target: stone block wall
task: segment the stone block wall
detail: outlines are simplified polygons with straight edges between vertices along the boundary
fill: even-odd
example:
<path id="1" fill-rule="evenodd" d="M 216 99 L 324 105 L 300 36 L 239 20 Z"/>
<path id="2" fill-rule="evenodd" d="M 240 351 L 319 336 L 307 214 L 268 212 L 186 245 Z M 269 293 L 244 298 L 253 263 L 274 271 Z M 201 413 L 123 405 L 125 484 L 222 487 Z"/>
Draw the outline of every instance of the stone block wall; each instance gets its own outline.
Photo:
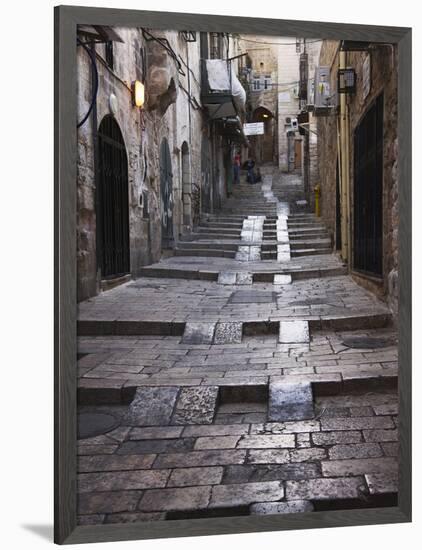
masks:
<path id="1" fill-rule="evenodd" d="M 199 185 L 201 176 L 200 159 L 200 148 L 203 117 L 200 107 L 200 74 L 199 42 L 186 43 L 176 31 L 151 31 L 154 35 L 166 38 L 182 60 L 180 72 L 174 60 L 160 45 L 153 41 L 145 42 L 141 29 L 115 28 L 124 42 L 113 44 L 114 67 L 112 71 L 106 64 L 104 46 L 97 45 L 97 64 L 99 76 L 99 87 L 97 99 L 97 128 L 105 116 L 110 114 L 110 95 L 114 94 L 117 100 L 117 110 L 114 117 L 122 133 L 128 158 L 130 267 L 131 276 L 136 276 L 142 266 L 159 260 L 161 253 L 160 173 L 159 158 L 160 145 L 164 137 L 169 141 L 173 176 L 173 231 L 176 242 L 182 233 L 192 229 L 192 216 L 187 216 L 192 192 L 192 183 Z M 78 131 L 77 187 L 78 195 L 77 245 L 78 301 L 99 293 L 101 276 L 97 267 L 96 236 L 96 195 L 94 169 L 94 123 L 92 115 Z M 91 66 L 89 58 L 82 48 L 77 48 L 79 120 L 87 110 L 91 97 Z M 146 105 L 142 110 L 132 105 L 131 83 L 136 79 L 146 82 Z M 190 173 L 183 187 L 183 172 L 182 151 L 183 143 L 188 148 Z M 147 199 L 148 209 L 144 208 L 142 197 Z M 143 48 L 145 65 L 141 53 Z"/>
<path id="2" fill-rule="evenodd" d="M 354 137 L 355 130 L 361 120 L 378 96 L 383 92 L 384 106 L 383 178 L 383 280 L 377 285 L 365 277 L 359 276 L 359 282 L 383 295 L 395 314 L 397 313 L 398 301 L 398 178 L 397 169 L 398 152 L 397 129 L 397 50 L 395 46 L 383 45 L 372 45 L 368 52 L 347 52 L 346 65 L 354 68 L 357 75 L 357 87 L 356 94 L 348 96 L 348 101 L 350 128 L 350 163 L 349 167 L 351 211 L 349 215 L 351 234 L 353 235 Z M 335 234 L 336 198 L 337 126 L 337 116 L 318 117 L 318 150 L 321 187 L 321 208 L 324 221 L 332 234 Z M 332 66 L 331 77 L 331 85 L 336 87 L 339 52 L 339 43 L 334 41 L 324 41 L 320 56 L 320 65 Z M 368 95 L 364 98 L 363 85 L 363 64 L 368 54 L 371 58 L 371 87 Z M 353 258 L 353 248 L 350 256 Z"/>

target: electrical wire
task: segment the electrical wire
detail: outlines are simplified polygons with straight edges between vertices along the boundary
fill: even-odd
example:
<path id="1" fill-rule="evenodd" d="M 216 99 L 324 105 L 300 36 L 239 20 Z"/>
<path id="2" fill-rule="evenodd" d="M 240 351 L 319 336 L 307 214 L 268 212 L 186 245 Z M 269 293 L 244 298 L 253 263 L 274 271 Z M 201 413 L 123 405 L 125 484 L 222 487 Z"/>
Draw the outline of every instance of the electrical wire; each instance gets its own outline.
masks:
<path id="1" fill-rule="evenodd" d="M 289 46 L 297 45 L 296 44 L 296 42 L 285 43 L 275 42 L 258 41 L 256 40 L 240 37 L 239 40 L 241 41 L 259 44 L 268 45 Z M 306 41 L 306 45 L 321 42 L 325 39 L 316 39 L 314 40 L 309 40 Z"/>
<path id="2" fill-rule="evenodd" d="M 98 89 L 98 70 L 96 64 L 94 55 L 92 51 L 87 47 L 86 43 L 77 38 L 77 44 L 83 47 L 86 52 L 90 58 L 92 65 L 94 80 L 93 90 L 90 104 L 89 108 L 87 112 L 81 121 L 77 124 L 77 128 L 80 128 L 86 121 L 90 115 L 95 103 L 97 97 Z"/>

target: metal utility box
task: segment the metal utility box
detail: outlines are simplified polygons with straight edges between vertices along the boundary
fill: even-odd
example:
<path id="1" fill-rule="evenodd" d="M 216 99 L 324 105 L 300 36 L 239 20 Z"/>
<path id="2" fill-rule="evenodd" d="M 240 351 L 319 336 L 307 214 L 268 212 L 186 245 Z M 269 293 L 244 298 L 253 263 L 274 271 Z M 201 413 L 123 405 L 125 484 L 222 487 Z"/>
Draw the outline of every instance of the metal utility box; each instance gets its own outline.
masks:
<path id="1" fill-rule="evenodd" d="M 314 101 L 314 112 L 315 116 L 326 116 L 332 112 L 337 106 L 337 91 L 332 88 L 330 80 L 330 68 L 327 66 L 316 67 L 315 71 L 314 94 L 315 94 Z"/>

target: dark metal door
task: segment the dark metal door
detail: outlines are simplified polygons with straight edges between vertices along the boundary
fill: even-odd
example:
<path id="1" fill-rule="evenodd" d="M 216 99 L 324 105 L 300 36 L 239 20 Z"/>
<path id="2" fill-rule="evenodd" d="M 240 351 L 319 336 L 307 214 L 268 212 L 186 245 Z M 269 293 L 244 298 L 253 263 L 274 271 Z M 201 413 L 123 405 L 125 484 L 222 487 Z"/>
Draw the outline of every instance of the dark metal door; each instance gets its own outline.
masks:
<path id="1" fill-rule="evenodd" d="M 127 156 L 123 138 L 118 125 L 112 116 L 108 115 L 101 122 L 98 132 L 99 161 L 98 214 L 97 228 L 101 233 L 99 240 L 100 246 L 98 257 L 102 278 L 110 278 L 127 274 L 130 270 L 129 235 L 128 179 L 128 167 Z"/>
<path id="2" fill-rule="evenodd" d="M 161 200 L 161 216 L 162 242 L 163 246 L 169 246 L 173 238 L 173 177 L 171 161 L 170 151 L 167 139 L 165 137 L 162 141 L 160 149 L 160 178 Z"/>
<path id="3" fill-rule="evenodd" d="M 359 270 L 380 276 L 382 272 L 382 202 L 383 180 L 383 98 L 382 93 L 367 113 L 355 131 L 354 144 L 354 267 Z"/>

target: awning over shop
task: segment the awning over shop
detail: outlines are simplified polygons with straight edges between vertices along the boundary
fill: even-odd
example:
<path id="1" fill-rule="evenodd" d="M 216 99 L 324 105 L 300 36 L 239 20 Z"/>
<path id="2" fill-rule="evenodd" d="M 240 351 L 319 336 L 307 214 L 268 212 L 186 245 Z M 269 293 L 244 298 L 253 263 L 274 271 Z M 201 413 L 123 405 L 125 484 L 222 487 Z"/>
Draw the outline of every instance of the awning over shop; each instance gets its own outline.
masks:
<path id="1" fill-rule="evenodd" d="M 212 119 L 235 117 L 245 109 L 246 93 L 234 72 L 225 60 L 217 59 L 207 59 L 205 67 L 206 71 L 207 88 L 202 95 L 203 104 L 208 109 L 209 115 Z"/>

